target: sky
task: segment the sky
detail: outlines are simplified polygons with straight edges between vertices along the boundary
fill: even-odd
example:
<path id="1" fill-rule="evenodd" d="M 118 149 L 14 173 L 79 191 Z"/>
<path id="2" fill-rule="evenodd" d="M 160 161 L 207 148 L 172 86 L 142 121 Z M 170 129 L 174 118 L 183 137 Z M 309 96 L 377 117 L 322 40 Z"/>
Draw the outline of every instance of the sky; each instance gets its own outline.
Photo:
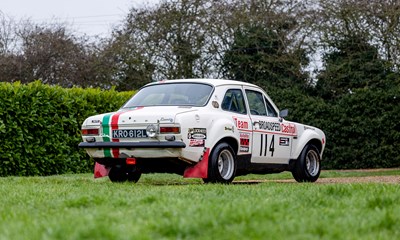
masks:
<path id="1" fill-rule="evenodd" d="M 66 23 L 75 32 L 79 34 L 85 34 L 89 36 L 93 36 L 97 35 L 105 37 L 111 33 L 112 28 L 121 23 L 131 7 L 139 7 L 149 5 L 153 5 L 160 0 L 0 0 L 0 12 L 6 16 L 17 21 L 21 19 L 29 19 L 36 23 Z"/>

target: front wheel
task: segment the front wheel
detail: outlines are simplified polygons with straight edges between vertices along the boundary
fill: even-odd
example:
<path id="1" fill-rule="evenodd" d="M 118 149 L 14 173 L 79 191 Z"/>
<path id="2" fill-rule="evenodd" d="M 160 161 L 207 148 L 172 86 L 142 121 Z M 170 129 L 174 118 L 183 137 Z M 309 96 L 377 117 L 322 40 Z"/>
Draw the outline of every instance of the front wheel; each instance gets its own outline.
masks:
<path id="1" fill-rule="evenodd" d="M 230 145 L 224 142 L 217 145 L 212 152 L 209 159 L 208 174 L 208 179 L 203 179 L 206 183 L 210 182 L 215 183 L 228 183 L 232 182 L 235 176 L 236 170 L 236 155 Z"/>
<path id="2" fill-rule="evenodd" d="M 314 145 L 310 144 L 309 144 L 305 146 L 296 162 L 293 171 L 292 169 L 292 174 L 296 181 L 299 182 L 315 182 L 319 177 L 321 169 L 320 162 L 320 156 L 319 151 Z"/>

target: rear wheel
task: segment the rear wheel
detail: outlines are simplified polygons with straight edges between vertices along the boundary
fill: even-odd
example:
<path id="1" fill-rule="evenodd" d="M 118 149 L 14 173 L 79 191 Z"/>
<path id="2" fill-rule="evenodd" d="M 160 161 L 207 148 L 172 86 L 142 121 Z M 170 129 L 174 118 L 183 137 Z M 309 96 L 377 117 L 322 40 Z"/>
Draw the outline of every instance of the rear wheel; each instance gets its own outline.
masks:
<path id="1" fill-rule="evenodd" d="M 292 170 L 292 174 L 296 181 L 299 182 L 315 182 L 319 177 L 321 169 L 320 162 L 320 155 L 319 151 L 314 145 L 310 144 L 309 144 L 304 147 L 299 157 L 296 161 L 294 169 Z"/>
<path id="2" fill-rule="evenodd" d="M 111 168 L 108 175 L 109 175 L 109 179 L 113 182 L 125 182 L 127 181 L 136 183 L 140 178 L 141 177 L 141 173 L 137 167 L 135 166 L 118 165 L 111 167 Z"/>
<path id="3" fill-rule="evenodd" d="M 116 165 L 112 167 L 111 168 L 108 175 L 110 180 L 113 182 L 124 182 L 128 180 L 128 176 L 125 167 L 121 165 Z"/>
<path id="4" fill-rule="evenodd" d="M 128 181 L 130 182 L 137 183 L 141 176 L 141 172 L 136 168 L 133 170 L 131 170 L 127 172 Z"/>
<path id="5" fill-rule="evenodd" d="M 222 142 L 215 147 L 211 154 L 209 159 L 208 172 L 208 179 L 203 179 L 206 183 L 210 182 L 215 183 L 228 183 L 232 182 L 235 176 L 236 170 L 236 156 L 232 148 L 228 143 Z"/>

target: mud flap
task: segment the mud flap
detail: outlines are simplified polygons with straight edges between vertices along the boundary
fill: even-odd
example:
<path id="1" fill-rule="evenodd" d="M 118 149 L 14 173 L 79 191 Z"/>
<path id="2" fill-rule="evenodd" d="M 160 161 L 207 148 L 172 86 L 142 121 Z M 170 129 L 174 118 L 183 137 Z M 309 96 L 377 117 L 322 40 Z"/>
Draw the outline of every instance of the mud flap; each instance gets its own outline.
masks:
<path id="1" fill-rule="evenodd" d="M 108 176 L 109 172 L 110 169 L 105 167 L 105 166 L 96 162 L 95 164 L 94 171 L 94 178 L 99 178 L 103 177 Z"/>
<path id="2" fill-rule="evenodd" d="M 208 147 L 203 153 L 201 160 L 195 165 L 191 167 L 188 167 L 184 172 L 183 178 L 207 178 L 208 176 L 208 162 L 210 149 Z"/>

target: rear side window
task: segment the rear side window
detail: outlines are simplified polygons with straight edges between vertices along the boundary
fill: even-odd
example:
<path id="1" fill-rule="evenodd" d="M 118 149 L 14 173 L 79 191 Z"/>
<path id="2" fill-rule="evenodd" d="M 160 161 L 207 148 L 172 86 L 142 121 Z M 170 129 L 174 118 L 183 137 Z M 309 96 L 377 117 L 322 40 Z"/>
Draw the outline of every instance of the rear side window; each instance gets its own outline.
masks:
<path id="1" fill-rule="evenodd" d="M 222 109 L 227 111 L 234 112 L 242 114 L 246 114 L 247 112 L 245 105 L 243 93 L 240 89 L 228 89 L 226 93 L 222 102 L 221 107 Z"/>

